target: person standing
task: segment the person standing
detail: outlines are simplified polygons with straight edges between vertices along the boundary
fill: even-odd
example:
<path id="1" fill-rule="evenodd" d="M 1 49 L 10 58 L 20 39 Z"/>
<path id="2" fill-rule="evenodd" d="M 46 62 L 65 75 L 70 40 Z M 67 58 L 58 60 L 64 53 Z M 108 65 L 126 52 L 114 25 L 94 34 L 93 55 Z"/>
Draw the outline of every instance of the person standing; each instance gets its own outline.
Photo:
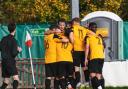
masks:
<path id="1" fill-rule="evenodd" d="M 104 62 L 105 55 L 104 54 L 104 48 L 105 46 L 101 35 L 97 35 L 96 33 L 97 27 L 96 23 L 92 22 L 89 24 L 89 29 L 94 33 L 92 34 L 87 36 L 85 40 L 85 66 L 87 66 L 88 64 L 91 80 L 92 88 L 95 89 L 104 89 L 104 79 L 102 75 L 102 70 Z"/>
<path id="2" fill-rule="evenodd" d="M 85 57 L 84 46 L 84 39 L 86 35 L 91 33 L 92 32 L 87 29 L 81 26 L 80 27 L 80 22 L 81 22 L 79 18 L 75 17 L 77 18 L 73 18 L 72 21 L 72 28 L 74 35 L 74 41 L 73 45 L 74 49 L 73 54 L 73 59 L 75 70 L 75 86 L 76 84 L 78 88 L 81 84 L 80 81 L 80 64 L 83 69 L 85 75 L 85 80 L 88 81 L 88 78 L 86 76 L 88 76 L 88 70 L 84 69 L 85 64 L 84 66 L 85 59 L 84 61 Z"/>
<path id="3" fill-rule="evenodd" d="M 65 26 L 66 24 L 64 19 L 60 19 L 58 23 L 59 29 L 60 29 L 62 33 L 58 34 L 56 34 L 56 39 L 59 39 L 63 40 L 62 39 L 64 40 L 60 42 L 57 42 L 57 55 L 58 69 L 58 73 L 60 84 L 62 89 L 66 89 L 67 86 L 68 88 L 69 89 L 73 89 L 73 84 L 74 80 L 73 75 L 73 64 L 72 51 L 73 45 L 72 47 L 73 39 L 73 31 L 70 29 L 66 29 Z"/>
<path id="4" fill-rule="evenodd" d="M 45 83 L 45 89 L 51 89 L 51 80 L 54 79 L 54 89 L 61 89 L 59 88 L 60 86 L 58 74 L 57 71 L 58 73 L 58 69 L 57 54 L 57 49 L 56 51 L 57 47 L 57 43 L 56 42 L 62 43 L 61 42 L 65 41 L 65 39 L 62 39 L 58 38 L 60 39 L 56 38 L 59 37 L 56 35 L 61 33 L 61 32 L 58 26 L 53 26 L 55 25 L 51 26 L 50 26 L 49 30 L 45 32 L 44 40 L 45 52 L 45 72 L 46 76 Z"/>
<path id="5" fill-rule="evenodd" d="M 18 87 L 19 81 L 18 72 L 16 66 L 16 62 L 15 58 L 18 54 L 18 53 L 22 51 L 23 50 L 19 47 L 18 46 L 16 39 L 14 38 L 16 30 L 16 25 L 13 21 L 12 23 L 9 23 L 8 26 L 8 30 L 10 33 L 10 34 L 2 38 L 1 42 L 0 43 L 0 48 L 2 60 L 1 64 L 2 66 L 2 76 L 4 79 L 3 83 L 1 87 L 1 89 L 6 89 L 6 86 L 7 88 L 9 82 L 9 78 L 12 76 L 14 81 L 13 82 L 13 89 L 17 89 Z"/>
<path id="6" fill-rule="evenodd" d="M 45 72 L 46 76 L 45 83 L 45 89 L 51 89 L 51 80 L 56 77 L 56 70 L 57 72 L 56 67 L 56 44 L 54 40 L 54 33 L 47 35 L 44 36 L 44 40 L 45 52 Z M 55 31 L 55 26 L 50 26 L 49 30 L 54 31 Z"/>

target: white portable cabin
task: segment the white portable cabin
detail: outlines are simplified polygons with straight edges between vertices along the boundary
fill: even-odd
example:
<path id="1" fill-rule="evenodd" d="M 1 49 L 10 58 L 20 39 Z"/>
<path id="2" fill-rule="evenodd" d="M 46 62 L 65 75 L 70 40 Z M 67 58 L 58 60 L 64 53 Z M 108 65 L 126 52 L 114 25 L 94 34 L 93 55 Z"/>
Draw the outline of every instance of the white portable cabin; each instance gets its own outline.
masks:
<path id="1" fill-rule="evenodd" d="M 106 28 L 108 31 L 108 35 L 107 39 L 105 36 L 104 40 L 106 44 L 105 53 L 105 61 L 113 61 L 122 60 L 123 58 L 123 22 L 121 18 L 117 15 L 111 12 L 105 11 L 98 11 L 90 13 L 84 17 L 81 21 L 82 22 L 81 24 L 85 26 L 89 23 L 91 22 L 95 22 L 96 23 L 98 28 Z"/>

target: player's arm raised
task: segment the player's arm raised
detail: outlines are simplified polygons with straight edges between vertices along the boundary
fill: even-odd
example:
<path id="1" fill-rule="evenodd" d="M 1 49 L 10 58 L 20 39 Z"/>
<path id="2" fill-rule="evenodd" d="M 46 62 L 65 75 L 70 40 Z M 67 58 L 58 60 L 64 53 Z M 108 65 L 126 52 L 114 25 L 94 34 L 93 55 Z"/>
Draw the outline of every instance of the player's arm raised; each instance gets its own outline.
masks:
<path id="1" fill-rule="evenodd" d="M 64 42 L 65 43 L 69 42 L 69 39 L 65 37 L 61 37 L 57 35 L 54 35 L 54 41 L 58 43 Z"/>

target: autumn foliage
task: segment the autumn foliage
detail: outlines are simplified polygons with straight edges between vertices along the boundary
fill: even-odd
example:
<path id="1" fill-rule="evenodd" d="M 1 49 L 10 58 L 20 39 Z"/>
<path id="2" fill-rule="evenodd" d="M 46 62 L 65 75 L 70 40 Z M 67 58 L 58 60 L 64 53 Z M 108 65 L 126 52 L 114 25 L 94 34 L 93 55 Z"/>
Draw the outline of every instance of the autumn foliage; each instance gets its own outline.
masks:
<path id="1" fill-rule="evenodd" d="M 71 0 L 0 0 L 0 22 L 5 23 L 3 22 L 7 22 L 10 19 L 14 19 L 15 21 L 19 23 L 30 22 L 52 22 L 56 21 L 61 18 L 65 18 L 66 20 L 70 20 L 71 12 Z M 127 4 L 125 6 L 125 0 L 79 0 L 80 2 L 80 18 L 82 18 L 87 14 L 94 11 L 98 11 L 100 10 L 105 11 L 109 11 L 113 12 L 117 14 L 121 17 L 123 17 L 124 20 L 128 18 L 121 13 L 127 12 L 126 11 L 128 7 Z"/>

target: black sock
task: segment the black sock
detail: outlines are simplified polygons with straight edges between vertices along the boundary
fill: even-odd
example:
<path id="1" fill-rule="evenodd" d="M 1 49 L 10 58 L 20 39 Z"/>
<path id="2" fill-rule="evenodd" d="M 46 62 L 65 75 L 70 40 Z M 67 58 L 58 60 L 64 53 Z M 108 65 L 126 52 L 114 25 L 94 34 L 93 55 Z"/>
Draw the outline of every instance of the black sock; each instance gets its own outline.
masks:
<path id="1" fill-rule="evenodd" d="M 72 87 L 75 88 L 74 79 L 73 77 L 69 77 L 67 78 L 67 82 L 69 85 L 70 83 Z"/>
<path id="2" fill-rule="evenodd" d="M 49 79 L 45 79 L 45 89 L 52 89 L 50 88 L 51 82 L 51 80 Z"/>
<path id="3" fill-rule="evenodd" d="M 102 87 L 102 89 L 105 89 L 105 83 L 104 79 L 100 79 L 99 82 L 99 83 Z"/>
<path id="4" fill-rule="evenodd" d="M 17 89 L 18 88 L 18 84 L 19 84 L 18 80 L 14 80 L 13 83 L 13 89 Z"/>
<path id="5" fill-rule="evenodd" d="M 80 72 L 75 72 L 75 85 L 77 85 L 80 81 Z"/>
<path id="6" fill-rule="evenodd" d="M 60 84 L 62 89 L 66 89 L 66 84 L 67 86 L 66 81 L 66 79 L 64 78 L 62 79 L 60 79 Z"/>
<path id="7" fill-rule="evenodd" d="M 85 81 L 88 82 L 89 82 L 89 70 L 85 70 L 84 73 L 85 77 Z"/>
<path id="8" fill-rule="evenodd" d="M 54 79 L 54 89 L 61 89 L 59 88 L 60 82 L 60 81 L 56 79 Z"/>
<path id="9" fill-rule="evenodd" d="M 3 83 L 0 89 L 4 89 L 9 85 L 7 83 L 3 82 Z"/>
<path id="10" fill-rule="evenodd" d="M 92 78 L 91 79 L 92 88 L 94 89 L 98 89 L 96 88 L 100 85 L 99 84 L 97 77 L 94 77 Z"/>

